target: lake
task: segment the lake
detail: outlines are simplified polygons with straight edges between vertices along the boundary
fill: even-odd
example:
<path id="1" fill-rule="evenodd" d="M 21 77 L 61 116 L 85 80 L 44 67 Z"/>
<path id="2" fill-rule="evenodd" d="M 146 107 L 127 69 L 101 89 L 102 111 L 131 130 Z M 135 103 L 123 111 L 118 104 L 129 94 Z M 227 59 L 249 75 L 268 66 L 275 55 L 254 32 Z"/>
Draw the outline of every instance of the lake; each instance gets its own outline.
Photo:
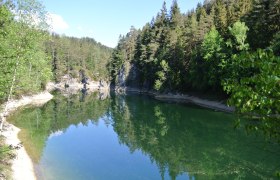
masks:
<path id="1" fill-rule="evenodd" d="M 54 99 L 41 107 L 26 107 L 15 113 L 8 120 L 23 130 L 18 134 L 34 164 L 38 179 L 53 180 L 74 179 L 114 180 L 118 179 L 122 180 L 169 179 L 267 179 L 274 178 L 275 172 L 280 169 L 280 149 L 278 144 L 268 143 L 261 134 L 252 133 L 248 134 L 243 128 L 234 128 L 237 117 L 235 115 L 206 109 L 189 104 L 170 103 L 158 101 L 143 95 L 134 95 L 102 97 L 97 92 L 89 95 L 82 94 L 69 96 L 55 95 Z"/>

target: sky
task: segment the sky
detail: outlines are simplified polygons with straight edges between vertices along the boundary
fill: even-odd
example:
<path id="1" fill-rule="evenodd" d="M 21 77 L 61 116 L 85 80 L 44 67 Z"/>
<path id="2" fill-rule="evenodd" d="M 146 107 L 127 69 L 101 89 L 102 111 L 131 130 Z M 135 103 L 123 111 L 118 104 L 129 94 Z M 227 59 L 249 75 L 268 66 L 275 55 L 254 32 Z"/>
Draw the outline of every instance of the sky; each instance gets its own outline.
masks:
<path id="1" fill-rule="evenodd" d="M 124 35 L 129 32 L 131 25 L 138 29 L 142 28 L 146 23 L 151 21 L 152 17 L 156 16 L 162 7 L 164 0 L 43 0 L 42 2 L 44 5 L 50 19 L 51 19 L 52 31 L 57 33 L 75 37 L 90 37 L 103 44 L 110 47 L 116 47 L 120 35 Z M 184 13 L 193 8 L 195 8 L 198 2 L 203 2 L 203 0 L 177 0 L 181 11 Z M 173 0 L 166 0 L 168 10 L 169 10 Z"/>

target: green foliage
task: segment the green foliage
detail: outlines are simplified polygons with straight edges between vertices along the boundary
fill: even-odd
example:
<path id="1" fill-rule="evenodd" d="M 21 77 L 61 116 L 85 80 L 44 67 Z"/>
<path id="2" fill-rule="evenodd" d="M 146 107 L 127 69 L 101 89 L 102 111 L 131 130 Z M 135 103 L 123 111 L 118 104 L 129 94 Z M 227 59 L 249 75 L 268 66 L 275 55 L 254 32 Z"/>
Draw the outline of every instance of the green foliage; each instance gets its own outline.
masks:
<path id="1" fill-rule="evenodd" d="M 14 152 L 13 151 L 9 146 L 5 144 L 5 137 L 1 135 L 0 138 L 0 174 L 1 178 L 3 178 L 2 176 L 7 179 L 10 179 L 12 174 L 11 165 L 9 162 L 11 161 L 14 156 Z"/>
<path id="2" fill-rule="evenodd" d="M 262 50 L 257 51 L 253 53 L 244 52 L 238 55 L 233 56 L 232 62 L 231 66 L 234 71 L 232 72 L 232 76 L 228 78 L 224 82 L 224 87 L 227 92 L 232 94 L 230 102 L 231 104 L 236 106 L 240 112 L 252 112 L 257 111 L 259 115 L 266 116 L 279 114 L 280 110 L 279 102 L 280 96 L 279 90 L 280 70 L 280 58 L 273 55 L 273 53 Z"/>
<path id="3" fill-rule="evenodd" d="M 280 132 L 277 126 L 279 126 L 279 114 L 280 110 L 279 101 L 280 96 L 279 91 L 280 65 L 279 67 L 280 60 L 279 56 L 274 55 L 272 51 L 259 49 L 253 52 L 248 52 L 249 44 L 245 43 L 247 37 L 246 33 L 248 30 L 245 23 L 237 22 L 233 24 L 233 28 L 228 28 L 235 39 L 235 42 L 231 48 L 239 50 L 237 54 L 232 54 L 231 58 L 223 64 L 227 71 L 222 82 L 224 90 L 230 95 L 228 103 L 236 108 L 236 112 L 242 114 L 246 114 L 252 117 L 256 117 L 262 121 L 256 125 L 249 125 L 248 129 L 261 130 L 269 137 L 274 137 L 278 142 L 280 138 Z M 277 43 L 272 42 L 272 49 L 277 49 Z"/>
<path id="4" fill-rule="evenodd" d="M 156 73 L 156 74 L 158 78 L 155 82 L 154 87 L 154 89 L 158 91 L 159 90 L 163 88 L 163 85 L 167 79 L 169 71 L 170 71 L 170 68 L 168 64 L 165 60 L 162 60 L 160 63 L 161 70 Z"/>
<path id="5" fill-rule="evenodd" d="M 10 53 L 11 49 L 9 49 L 9 41 L 6 40 L 9 36 L 9 31 L 13 18 L 12 14 L 8 9 L 6 6 L 2 5 L 0 7 L 0 56 L 0 69 L 1 67 L 0 76 L 0 99 L 4 98 L 7 95 L 9 86 L 11 81 L 12 81 L 12 75 L 11 77 L 12 72 L 12 68 L 14 64 L 14 62 L 10 60 Z"/>
<path id="6" fill-rule="evenodd" d="M 270 46 L 274 53 L 278 56 L 280 56 L 280 31 L 276 34 L 275 35 L 272 41 Z"/>
<path id="7" fill-rule="evenodd" d="M 25 1 L 15 1 L 8 3 L 1 4 L 0 11 L 1 16 L 0 23 L 1 27 L 0 34 L 0 38 L 1 42 L 0 47 L 0 62 L 1 66 L 0 77 L 0 84 L 1 88 L 0 93 L 0 101 L 6 100 L 11 89 L 13 95 L 17 95 L 36 92 L 42 89 L 45 83 L 50 79 L 52 74 L 50 64 L 44 50 L 43 42 L 46 40 L 47 34 L 43 31 L 46 30 L 45 18 L 44 20 L 45 14 L 42 5 L 34 0 L 27 0 Z M 36 24 L 33 22 L 36 16 Z"/>
<path id="8" fill-rule="evenodd" d="M 213 27 L 205 36 L 201 46 L 201 54 L 203 58 L 205 61 L 201 66 L 207 75 L 204 79 L 203 81 L 205 81 L 203 83 L 208 85 L 208 87 L 213 87 L 213 89 L 220 86 L 220 82 L 222 78 L 223 72 L 224 69 L 223 64 L 225 61 L 226 56 L 225 49 L 225 43 L 223 39 L 217 30 Z"/>
<path id="9" fill-rule="evenodd" d="M 232 36 L 234 36 L 235 40 L 235 45 L 237 49 L 238 50 L 242 51 L 243 50 L 248 50 L 249 48 L 249 44 L 247 43 L 245 43 L 247 36 L 247 31 L 250 29 L 244 24 L 246 23 L 238 21 L 233 24 L 233 27 L 229 27 L 229 30 Z"/>
<path id="10" fill-rule="evenodd" d="M 215 59 L 219 59 L 223 58 L 223 55 L 221 55 L 222 50 L 223 52 L 224 47 L 224 43 L 223 39 L 217 30 L 213 27 L 208 34 L 205 35 L 203 42 L 201 47 L 202 51 L 203 58 L 207 61 L 215 61 Z"/>
<path id="11" fill-rule="evenodd" d="M 223 80 L 224 90 L 231 95 L 229 100 L 229 104 L 236 107 L 236 111 L 240 113 L 246 113 L 252 116 L 256 116 L 262 120 L 270 131 L 266 133 L 271 136 L 280 137 L 280 132 L 277 127 L 273 127 L 269 128 L 270 124 L 275 121 L 279 126 L 280 99 L 280 95 L 279 91 L 280 87 L 280 57 L 275 56 L 272 52 L 259 49 L 255 52 L 252 53 L 246 52 L 233 56 L 230 67 L 232 70 L 230 76 Z"/>

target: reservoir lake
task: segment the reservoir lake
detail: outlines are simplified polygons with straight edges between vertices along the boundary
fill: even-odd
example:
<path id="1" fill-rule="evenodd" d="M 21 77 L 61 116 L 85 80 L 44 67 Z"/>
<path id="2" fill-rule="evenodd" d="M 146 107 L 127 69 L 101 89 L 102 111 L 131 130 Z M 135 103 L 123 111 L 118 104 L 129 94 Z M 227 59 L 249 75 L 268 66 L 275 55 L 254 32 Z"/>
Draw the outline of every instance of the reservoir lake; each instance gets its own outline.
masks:
<path id="1" fill-rule="evenodd" d="M 56 94 L 53 100 L 40 107 L 25 107 L 16 112 L 9 118 L 9 122 L 22 129 L 18 135 L 34 164 L 37 179 L 50 180 L 75 180 L 79 179 L 108 180 L 118 180 L 183 179 L 274 179 L 276 171 L 280 169 L 280 151 L 279 144 L 268 142 L 261 133 L 248 133 L 242 125 L 247 122 L 241 119 L 241 127 L 235 129 L 235 124 L 237 119 L 236 115 L 207 109 L 190 104 L 163 102 L 144 95 L 113 95 L 105 97 L 100 93 L 67 95 Z"/>

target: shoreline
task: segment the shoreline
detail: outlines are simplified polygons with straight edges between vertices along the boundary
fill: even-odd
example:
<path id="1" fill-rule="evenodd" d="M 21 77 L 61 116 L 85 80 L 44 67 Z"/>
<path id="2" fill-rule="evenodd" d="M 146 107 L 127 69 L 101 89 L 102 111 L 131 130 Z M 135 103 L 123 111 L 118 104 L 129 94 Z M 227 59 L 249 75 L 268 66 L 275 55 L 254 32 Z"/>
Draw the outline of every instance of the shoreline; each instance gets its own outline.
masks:
<path id="1" fill-rule="evenodd" d="M 208 100 L 204 98 L 200 98 L 195 96 L 191 96 L 186 94 L 162 94 L 158 93 L 155 91 L 142 90 L 142 89 L 126 87 L 115 87 L 113 90 L 117 93 L 121 94 L 122 93 L 133 93 L 146 94 L 158 100 L 163 101 L 168 101 L 185 103 L 189 103 L 197 105 L 201 107 L 224 112 L 230 113 L 232 113 L 236 110 L 235 109 L 234 107 L 227 106 L 227 105 L 223 103 L 218 101 Z"/>
<path id="2" fill-rule="evenodd" d="M 20 132 L 20 129 L 6 121 L 6 117 L 8 116 L 19 108 L 27 105 L 31 105 L 40 106 L 44 104 L 53 98 L 53 97 L 48 91 L 44 91 L 44 92 L 30 96 L 23 96 L 21 99 L 17 100 L 12 100 L 9 102 L 3 104 L 1 108 L 0 114 L 4 121 L 3 129 L 0 133 L 5 137 L 5 141 L 7 145 L 18 146 L 21 142 L 18 137 L 18 133 Z M 23 178 L 24 176 L 24 179 L 33 180 L 37 179 L 36 177 L 33 163 L 31 159 L 27 153 L 23 145 L 22 147 L 17 150 L 15 150 L 16 158 L 12 160 L 11 159 L 12 165 L 11 167 L 12 171 L 12 176 L 13 180 L 19 180 Z M 6 105 L 7 106 L 7 110 L 5 115 L 3 109 Z"/>

